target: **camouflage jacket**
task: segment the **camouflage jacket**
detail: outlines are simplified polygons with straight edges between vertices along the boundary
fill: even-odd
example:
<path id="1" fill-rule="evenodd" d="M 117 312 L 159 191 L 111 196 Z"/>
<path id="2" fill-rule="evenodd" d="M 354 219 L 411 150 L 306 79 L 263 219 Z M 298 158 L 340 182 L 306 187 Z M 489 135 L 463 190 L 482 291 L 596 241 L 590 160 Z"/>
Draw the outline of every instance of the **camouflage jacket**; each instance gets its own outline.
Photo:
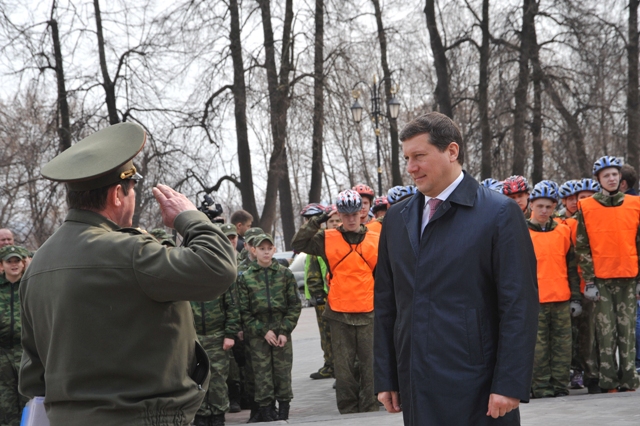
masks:
<path id="1" fill-rule="evenodd" d="M 313 217 L 299 229 L 292 241 L 292 247 L 295 251 L 304 252 L 310 255 L 320 256 L 327 266 L 327 270 L 330 272 L 330 266 L 325 254 L 325 241 L 324 230 L 320 228 L 322 219 L 326 218 L 326 212 L 322 215 Z M 364 313 L 343 313 L 333 311 L 327 303 L 323 316 L 329 319 L 352 325 L 365 325 L 370 324 L 373 320 L 374 312 Z M 342 233 L 345 240 L 351 244 L 358 244 L 362 242 L 368 229 L 362 224 L 357 232 L 351 232 L 345 231 L 342 225 L 336 229 Z"/>
<path id="2" fill-rule="evenodd" d="M 577 267 L 577 262 L 575 254 L 575 250 L 571 241 L 569 250 L 566 255 L 566 260 L 568 276 L 568 282 L 571 292 L 571 300 L 582 300 L 580 289 L 580 276 Z M 545 225 L 544 231 L 541 226 L 528 220 L 527 221 L 528 228 L 536 232 L 549 232 L 556 228 L 559 224 L 552 217 Z"/>
<path id="3" fill-rule="evenodd" d="M 324 276 L 320 262 L 324 262 L 323 258 L 313 255 L 307 255 L 305 262 L 305 295 L 306 299 L 327 298 L 327 293 L 326 276 Z"/>
<path id="4" fill-rule="evenodd" d="M 4 273 L 0 277 L 0 348 L 6 349 L 19 348 L 21 344 L 21 325 L 19 292 L 20 280 L 12 284 L 6 279 Z"/>
<path id="5" fill-rule="evenodd" d="M 236 285 L 232 284 L 230 288 L 222 295 L 212 301 L 191 302 L 196 332 L 199 336 L 204 336 L 213 334 L 217 332 L 224 331 L 225 338 L 234 338 L 241 329 L 241 324 L 239 304 Z"/>
<path id="6" fill-rule="evenodd" d="M 238 275 L 239 275 L 248 269 L 250 265 L 254 262 L 251 258 L 247 256 L 241 261 L 239 260 L 237 265 Z"/>
<path id="7" fill-rule="evenodd" d="M 296 326 L 301 312 L 301 304 L 297 288 L 297 284 L 292 272 L 287 268 L 281 265 L 274 259 L 268 268 L 261 267 L 257 262 L 252 262 L 246 271 L 240 274 L 237 281 L 242 321 L 246 331 L 251 335 L 257 337 L 263 337 L 270 329 L 277 335 L 289 335 Z"/>
<path id="8" fill-rule="evenodd" d="M 595 278 L 592 258 L 588 235 L 586 229 L 583 216 L 579 205 L 578 210 L 574 216 L 578 222 L 576 234 L 576 254 L 583 278 L 586 283 L 593 283 Z M 593 194 L 593 198 L 606 207 L 615 207 L 620 206 L 623 202 L 625 195 L 624 193 L 619 192 L 614 195 L 606 195 L 601 192 Z M 636 249 L 640 255 L 640 228 L 636 235 Z"/>

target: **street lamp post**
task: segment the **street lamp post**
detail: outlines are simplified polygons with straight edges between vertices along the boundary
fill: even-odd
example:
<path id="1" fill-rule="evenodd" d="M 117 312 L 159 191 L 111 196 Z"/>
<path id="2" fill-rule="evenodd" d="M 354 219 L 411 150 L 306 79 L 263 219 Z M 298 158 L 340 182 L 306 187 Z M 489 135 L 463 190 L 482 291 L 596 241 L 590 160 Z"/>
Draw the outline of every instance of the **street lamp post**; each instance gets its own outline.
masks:
<path id="1" fill-rule="evenodd" d="M 352 94 L 354 101 L 351 110 L 354 122 L 359 123 L 362 119 L 363 108 L 358 101 L 361 93 L 355 88 L 362 83 L 369 90 L 371 102 L 371 113 L 376 139 L 377 165 L 378 183 L 378 195 L 382 197 L 382 175 L 380 145 L 380 130 L 379 126 L 383 113 L 380 109 L 381 100 L 380 91 L 383 83 L 386 79 L 381 79 L 378 83 L 377 78 L 374 74 L 373 80 L 373 84 L 371 85 L 364 81 L 359 81 L 355 83 L 352 90 Z M 392 84 L 391 93 L 392 98 L 387 101 L 387 112 L 385 115 L 390 119 L 397 119 L 399 112 L 400 103 L 395 95 L 398 89 L 398 85 L 391 80 Z"/>

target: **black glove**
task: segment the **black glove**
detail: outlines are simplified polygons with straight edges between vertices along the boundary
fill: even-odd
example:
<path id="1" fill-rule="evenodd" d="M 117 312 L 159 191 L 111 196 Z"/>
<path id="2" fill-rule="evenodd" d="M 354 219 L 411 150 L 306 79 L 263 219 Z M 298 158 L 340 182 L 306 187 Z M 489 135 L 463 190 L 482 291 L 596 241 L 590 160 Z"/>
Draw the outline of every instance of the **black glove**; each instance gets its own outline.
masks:
<path id="1" fill-rule="evenodd" d="M 323 295 L 316 295 L 314 299 L 314 306 L 322 306 L 326 304 L 326 297 Z"/>
<path id="2" fill-rule="evenodd" d="M 330 217 L 329 214 L 325 213 L 324 213 L 318 217 L 317 222 L 319 224 L 320 224 L 324 223 L 328 221 Z"/>

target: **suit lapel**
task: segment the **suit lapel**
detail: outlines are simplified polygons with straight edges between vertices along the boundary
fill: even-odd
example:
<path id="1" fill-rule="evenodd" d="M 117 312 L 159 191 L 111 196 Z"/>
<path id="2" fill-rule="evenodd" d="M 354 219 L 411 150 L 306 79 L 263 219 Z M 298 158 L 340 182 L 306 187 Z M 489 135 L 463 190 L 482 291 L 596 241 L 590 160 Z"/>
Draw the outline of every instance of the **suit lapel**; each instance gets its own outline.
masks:
<path id="1" fill-rule="evenodd" d="M 411 198 L 411 199 L 405 206 L 401 212 L 403 217 L 411 245 L 413 249 L 415 256 L 418 257 L 420 249 L 421 216 L 424 204 L 424 194 L 418 193 Z"/>

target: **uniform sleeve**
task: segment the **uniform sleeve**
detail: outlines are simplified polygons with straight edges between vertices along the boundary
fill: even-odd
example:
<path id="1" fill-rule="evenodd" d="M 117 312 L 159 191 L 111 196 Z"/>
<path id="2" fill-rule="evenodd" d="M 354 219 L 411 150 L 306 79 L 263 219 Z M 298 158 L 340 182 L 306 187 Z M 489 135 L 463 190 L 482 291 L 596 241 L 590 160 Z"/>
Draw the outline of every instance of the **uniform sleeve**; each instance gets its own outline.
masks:
<path id="1" fill-rule="evenodd" d="M 183 237 L 183 247 L 169 248 L 161 245 L 151 238 L 139 235 L 132 254 L 132 266 L 141 289 L 152 299 L 159 302 L 182 301 L 202 301 L 211 300 L 223 294 L 236 278 L 236 252 L 225 235 L 202 213 L 197 211 L 187 211 L 178 215 L 175 220 L 175 227 Z"/>
<path id="2" fill-rule="evenodd" d="M 46 386 L 44 376 L 45 371 L 37 350 L 35 343 L 33 328 L 28 315 L 27 316 L 28 309 L 23 306 L 21 312 L 21 334 L 23 353 L 22 351 L 21 366 L 19 372 L 19 392 L 23 395 L 29 398 L 33 398 L 37 396 L 45 396 Z M 26 286 L 21 284 L 21 300 L 25 300 L 23 290 Z"/>
<path id="3" fill-rule="evenodd" d="M 389 226 L 383 226 L 380 235 L 378 251 L 378 260 L 375 273 L 374 298 L 374 389 L 375 393 L 390 391 L 399 391 L 399 384 L 397 371 L 398 365 L 394 340 L 394 327 L 397 315 L 393 276 L 388 250 L 387 233 Z"/>
<path id="4" fill-rule="evenodd" d="M 253 314 L 251 310 L 251 302 L 248 288 L 246 284 L 246 278 L 245 274 L 241 274 L 238 279 L 237 284 L 240 306 L 241 319 L 244 329 L 254 336 L 264 337 L 268 330 L 266 327 L 265 323 L 257 319 Z"/>
<path id="5" fill-rule="evenodd" d="M 280 329 L 280 334 L 290 335 L 296 326 L 301 312 L 301 302 L 298 293 L 296 280 L 291 271 L 288 269 L 284 269 L 285 277 L 285 283 L 287 303 L 287 311 L 281 322 Z"/>
<path id="6" fill-rule="evenodd" d="M 305 224 L 301 227 L 295 235 L 292 241 L 292 248 L 296 251 L 318 256 L 325 256 L 324 232 L 321 228 L 320 220 L 324 218 L 326 213 L 320 216 L 313 217 Z"/>
<path id="7" fill-rule="evenodd" d="M 234 282 L 224 295 L 225 311 L 225 338 L 234 338 L 241 330 L 241 320 L 240 309 L 237 290 L 237 286 Z"/>
<path id="8" fill-rule="evenodd" d="M 314 299 L 319 296 L 322 297 L 326 297 L 324 278 L 322 272 L 319 262 L 319 258 L 310 254 L 307 258 L 308 266 L 305 277 L 305 287 L 308 293 L 306 295 L 307 299 L 313 298 Z"/>
<path id="9" fill-rule="evenodd" d="M 582 300 L 580 289 L 580 276 L 578 272 L 575 251 L 572 243 L 566 256 L 568 276 L 569 284 L 571 292 L 571 300 L 575 300 L 580 301 Z"/>
<path id="10" fill-rule="evenodd" d="M 577 221 L 578 221 L 576 233 L 576 245 L 575 250 L 578 264 L 580 267 L 583 279 L 587 283 L 594 283 L 594 271 L 590 245 L 581 209 L 579 208 L 575 216 Z"/>
<path id="11" fill-rule="evenodd" d="M 638 274 L 636 278 L 636 281 L 640 281 L 640 226 L 637 231 L 636 238 L 636 252 L 638 255 Z"/>
<path id="12" fill-rule="evenodd" d="M 537 288 L 537 263 L 531 238 L 520 209 L 513 200 L 505 200 L 502 205 L 494 221 L 496 231 L 493 236 L 491 253 L 493 277 L 496 289 L 499 323 L 496 362 L 490 392 L 524 401 L 529 401 L 534 356 L 537 334 L 539 304 Z"/>

